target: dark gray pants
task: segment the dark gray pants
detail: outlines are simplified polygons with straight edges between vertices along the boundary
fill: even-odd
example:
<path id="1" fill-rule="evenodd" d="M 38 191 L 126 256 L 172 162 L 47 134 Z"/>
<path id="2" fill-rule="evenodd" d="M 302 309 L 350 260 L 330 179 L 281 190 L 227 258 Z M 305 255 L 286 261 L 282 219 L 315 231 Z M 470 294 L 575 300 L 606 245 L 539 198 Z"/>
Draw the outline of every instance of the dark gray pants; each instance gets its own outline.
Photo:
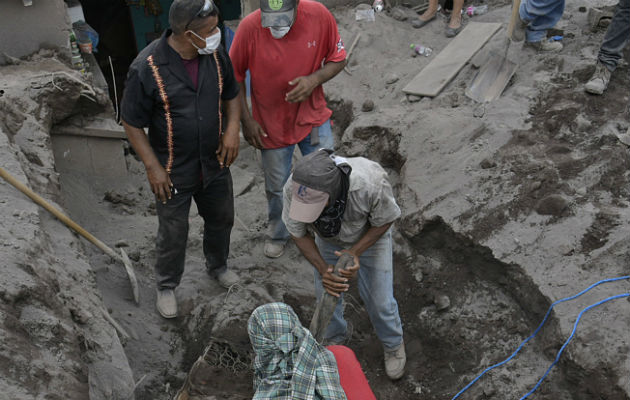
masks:
<path id="1" fill-rule="evenodd" d="M 619 0 L 615 13 L 606 33 L 599 52 L 598 57 L 599 61 L 607 67 L 610 71 L 614 71 L 622 57 L 624 48 L 630 38 L 630 0 Z"/>
<path id="2" fill-rule="evenodd" d="M 200 180 L 198 184 L 188 187 L 177 187 L 177 192 L 166 204 L 156 201 L 156 207 L 159 224 L 156 242 L 157 258 L 155 268 L 158 290 L 175 288 L 180 282 L 184 270 L 186 246 L 189 226 L 188 221 L 191 199 L 195 200 L 199 213 L 204 220 L 203 247 L 208 273 L 212 276 L 226 270 L 229 251 L 230 236 L 234 218 L 234 210 L 232 180 L 230 173 L 228 169 L 219 173 L 205 188 Z"/>

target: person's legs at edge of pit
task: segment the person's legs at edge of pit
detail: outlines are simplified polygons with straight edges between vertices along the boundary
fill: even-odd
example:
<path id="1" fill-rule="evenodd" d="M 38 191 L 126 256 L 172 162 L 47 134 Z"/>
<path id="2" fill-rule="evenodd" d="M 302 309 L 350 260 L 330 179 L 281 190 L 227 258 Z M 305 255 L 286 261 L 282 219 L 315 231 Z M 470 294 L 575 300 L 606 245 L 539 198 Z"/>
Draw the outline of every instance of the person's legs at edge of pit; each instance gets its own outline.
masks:
<path id="1" fill-rule="evenodd" d="M 239 279 L 235 273 L 228 269 L 227 263 L 229 252 L 230 237 L 234 219 L 234 209 L 232 179 L 229 169 L 224 169 L 205 187 L 201 188 L 194 196 L 199 212 L 204 221 L 203 248 L 208 274 L 218 282 L 223 288 L 228 288 L 237 283 Z"/>
<path id="2" fill-rule="evenodd" d="M 429 0 L 428 7 L 423 14 L 419 16 L 411 21 L 413 27 L 417 29 L 424 26 L 435 19 L 437 14 L 438 8 L 438 0 Z"/>
<path id="3" fill-rule="evenodd" d="M 547 30 L 553 28 L 561 18 L 564 11 L 565 4 L 565 0 L 525 0 L 521 2 L 519 12 L 520 18 L 526 26 L 526 45 L 537 50 L 555 52 L 562 50 L 563 46 L 561 42 L 555 41 L 551 42 L 547 40 Z"/>
<path id="4" fill-rule="evenodd" d="M 281 218 L 282 214 L 282 190 L 291 172 L 292 160 L 295 144 L 284 148 L 274 149 L 261 149 L 263 167 L 265 178 L 265 186 L 268 203 L 268 237 L 265 242 L 264 253 L 267 257 L 277 258 L 283 255 L 289 234 Z M 318 128 L 318 143 L 311 144 L 312 133 L 297 144 L 302 155 L 307 155 L 320 148 L 334 148 L 334 141 L 330 121 L 328 120 Z"/>
<path id="5" fill-rule="evenodd" d="M 445 33 L 447 37 L 451 38 L 456 36 L 463 28 L 462 14 L 461 12 L 464 4 L 464 0 L 453 0 L 453 7 L 449 22 L 446 27 Z"/>
<path id="6" fill-rule="evenodd" d="M 451 11 L 448 24 L 447 25 L 445 31 L 446 36 L 450 38 L 456 36 L 463 28 L 461 11 L 465 0 L 455 0 L 450 2 Z M 439 0 L 430 0 L 426 11 L 421 15 L 411 21 L 413 28 L 420 28 L 427 24 L 435 19 L 438 13 Z M 448 8 L 446 2 L 444 3 L 444 9 Z"/>
<path id="7" fill-rule="evenodd" d="M 275 149 L 265 149 L 261 150 L 263 168 L 265 180 L 265 188 L 268 206 L 268 231 L 264 246 L 264 255 L 271 258 L 278 258 L 284 253 L 284 249 L 289 236 L 289 234 L 281 218 L 282 214 L 282 204 L 283 188 L 290 174 L 291 166 L 291 162 L 295 145 L 291 145 L 286 147 Z"/>
<path id="8" fill-rule="evenodd" d="M 177 192 L 165 204 L 156 199 L 156 211 L 158 218 L 158 230 L 156 238 L 156 251 L 157 257 L 154 269 L 157 283 L 157 297 L 156 306 L 159 313 L 165 318 L 173 318 L 177 316 L 177 304 L 175 294 L 175 289 L 179 284 L 184 271 L 186 246 L 188 234 L 188 217 L 193 193 L 197 190 L 197 186 L 186 188 L 180 187 Z"/>
<path id="9" fill-rule="evenodd" d="M 630 39 L 630 0 L 619 0 L 612 20 L 606 32 L 599 51 L 595 72 L 586 84 L 585 87 L 586 92 L 593 94 L 600 95 L 606 90 L 612 74 L 616 68 L 623 55 L 623 50 Z"/>
<path id="10" fill-rule="evenodd" d="M 387 375 L 392 379 L 398 379 L 403 376 L 406 359 L 403 337 L 402 325 L 398 311 L 398 306 L 393 294 L 393 261 L 391 232 L 387 232 L 375 243 L 359 257 L 361 266 L 359 270 L 357 283 L 360 295 L 364 303 L 371 322 L 383 346 L 385 363 Z M 340 298 L 330 323 L 326 331 L 325 340 L 327 344 L 343 344 L 349 341 L 351 333 L 347 323 L 343 316 L 343 309 L 342 298 Z M 343 249 L 316 237 L 316 243 L 325 261 L 333 266 L 339 258 L 333 253 Z M 314 271 L 316 296 L 320 298 L 324 291 L 319 273 Z"/>
<path id="11" fill-rule="evenodd" d="M 391 231 L 388 231 L 359 257 L 361 266 L 358 275 L 358 285 L 359 293 L 365 305 L 368 315 L 376 333 L 383 346 L 386 373 L 390 379 L 400 379 L 403 375 L 406 362 L 402 325 L 398 310 L 398 305 L 393 293 L 393 253 Z"/>

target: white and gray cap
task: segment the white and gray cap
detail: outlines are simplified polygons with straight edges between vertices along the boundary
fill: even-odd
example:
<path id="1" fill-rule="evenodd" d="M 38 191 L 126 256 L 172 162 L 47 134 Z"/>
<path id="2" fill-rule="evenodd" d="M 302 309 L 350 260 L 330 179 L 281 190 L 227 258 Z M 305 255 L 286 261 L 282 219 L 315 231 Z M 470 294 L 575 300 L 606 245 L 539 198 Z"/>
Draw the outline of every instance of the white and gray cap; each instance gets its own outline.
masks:
<path id="1" fill-rule="evenodd" d="M 296 163 L 292 176 L 292 196 L 291 205 L 289 211 L 289 217 L 299 222 L 311 223 L 318 218 L 326 206 L 330 199 L 334 199 L 338 191 L 342 184 L 342 172 L 337 168 L 337 164 L 331 150 L 327 149 L 320 149 L 304 157 Z M 340 160 L 346 160 L 341 157 Z"/>

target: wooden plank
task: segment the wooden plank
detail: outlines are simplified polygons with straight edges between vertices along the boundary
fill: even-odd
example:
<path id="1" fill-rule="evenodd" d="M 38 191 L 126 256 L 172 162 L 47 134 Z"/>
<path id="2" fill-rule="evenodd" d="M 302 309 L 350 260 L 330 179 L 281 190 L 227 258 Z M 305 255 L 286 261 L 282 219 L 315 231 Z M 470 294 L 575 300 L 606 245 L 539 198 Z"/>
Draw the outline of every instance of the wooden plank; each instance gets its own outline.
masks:
<path id="1" fill-rule="evenodd" d="M 468 61 L 492 36 L 501 26 L 501 23 L 490 23 L 470 22 L 424 69 L 403 88 L 404 93 L 433 97 L 437 96 L 440 92 L 457 74 Z"/>
<path id="2" fill-rule="evenodd" d="M 70 127 L 54 127 L 51 131 L 51 135 L 66 135 L 70 136 L 93 137 L 101 138 L 118 139 L 128 139 L 123 129 L 118 130 L 110 129 L 103 129 L 91 127 L 82 128 L 80 127 L 68 126 Z"/>
<path id="3" fill-rule="evenodd" d="M 89 120 L 79 116 L 72 118 L 67 122 L 53 126 L 51 133 L 53 135 L 69 135 L 89 137 L 94 137 L 118 139 L 125 139 L 127 138 L 123 127 L 118 125 L 112 117 L 95 117 Z"/>

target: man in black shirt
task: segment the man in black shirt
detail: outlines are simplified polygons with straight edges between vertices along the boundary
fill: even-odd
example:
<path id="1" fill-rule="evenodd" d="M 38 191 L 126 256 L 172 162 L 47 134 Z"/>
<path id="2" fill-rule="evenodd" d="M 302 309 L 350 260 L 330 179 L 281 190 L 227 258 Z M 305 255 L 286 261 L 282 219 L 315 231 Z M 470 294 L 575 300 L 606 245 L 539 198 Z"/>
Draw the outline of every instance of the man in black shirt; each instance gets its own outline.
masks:
<path id="1" fill-rule="evenodd" d="M 240 106 L 237 97 L 240 88 L 234 79 L 231 61 L 220 43 L 218 10 L 211 0 L 174 0 L 169 12 L 170 28 L 161 37 L 142 50 L 130 67 L 122 107 L 123 124 L 131 145 L 144 163 L 151 188 L 156 197 L 156 204 L 159 226 L 156 240 L 157 256 L 155 268 L 157 283 L 157 309 L 164 318 L 177 317 L 177 305 L 174 290 L 179 283 L 184 270 L 190 204 L 193 197 L 204 222 L 203 247 L 208 273 L 226 288 L 238 282 L 238 276 L 227 268 L 230 236 L 234 215 L 232 179 L 228 168 L 238 155 Z M 148 137 L 144 134 L 143 127 L 148 127 Z"/>

